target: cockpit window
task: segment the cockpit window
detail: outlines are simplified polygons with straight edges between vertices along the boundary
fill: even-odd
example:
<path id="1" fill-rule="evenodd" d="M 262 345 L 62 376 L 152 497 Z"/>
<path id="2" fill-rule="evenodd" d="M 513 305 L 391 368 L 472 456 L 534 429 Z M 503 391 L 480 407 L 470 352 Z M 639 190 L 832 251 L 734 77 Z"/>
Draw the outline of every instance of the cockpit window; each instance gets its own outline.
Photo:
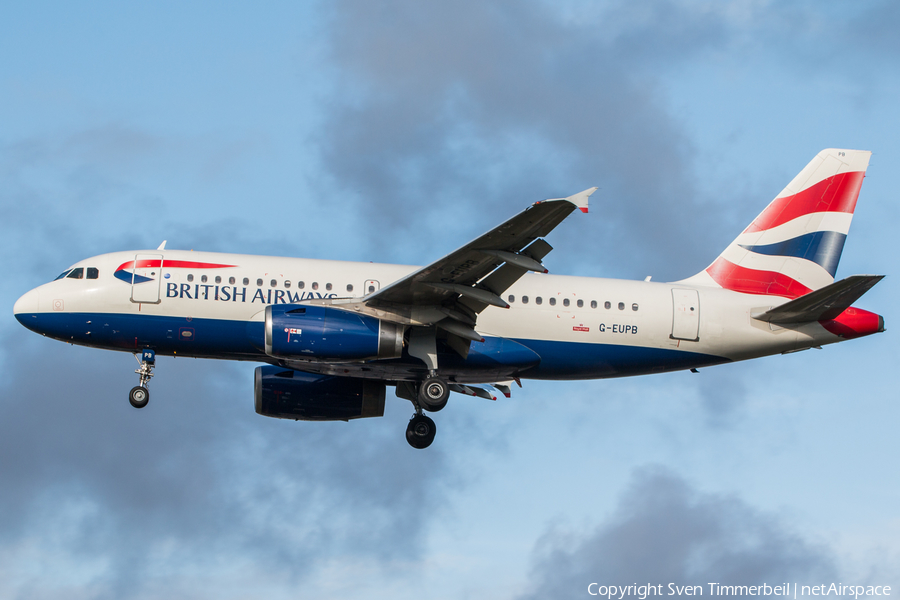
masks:
<path id="1" fill-rule="evenodd" d="M 54 281 L 62 279 L 66 277 L 71 271 L 71 269 L 65 271 L 55 278 Z"/>
<path id="2" fill-rule="evenodd" d="M 74 268 L 67 276 L 67 278 L 80 279 L 84 278 L 84 268 Z"/>
<path id="3" fill-rule="evenodd" d="M 99 271 L 97 268 L 89 267 L 86 270 L 86 278 L 89 279 L 98 279 L 99 275 Z"/>

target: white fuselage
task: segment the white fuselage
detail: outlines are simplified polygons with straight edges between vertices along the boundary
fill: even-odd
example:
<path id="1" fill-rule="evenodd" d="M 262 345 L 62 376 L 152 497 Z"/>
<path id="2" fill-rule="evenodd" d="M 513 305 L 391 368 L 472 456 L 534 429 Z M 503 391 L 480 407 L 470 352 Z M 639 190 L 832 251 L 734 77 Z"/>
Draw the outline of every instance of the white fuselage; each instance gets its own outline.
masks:
<path id="1" fill-rule="evenodd" d="M 106 254 L 79 262 L 72 268 L 96 269 L 97 278 L 62 278 L 34 289 L 19 300 L 14 310 L 23 324 L 47 336 L 79 344 L 135 352 L 150 346 L 162 354 L 279 362 L 264 354 L 259 337 L 267 305 L 294 304 L 322 298 L 360 298 L 418 269 L 412 266 L 167 250 L 148 250 Z M 566 276 L 530 273 L 503 293 L 511 308 L 488 307 L 478 317 L 476 329 L 483 337 L 513 340 L 540 355 L 540 364 L 511 374 L 525 378 L 570 379 L 612 377 L 684 369 L 798 350 L 842 340 L 815 322 L 784 329 L 750 317 L 784 302 L 785 298 L 744 294 L 709 286 Z M 460 381 L 489 381 L 499 373 L 466 373 L 465 362 L 455 365 L 450 377 Z M 396 369 L 375 369 L 382 377 L 405 378 L 395 360 Z M 344 373 L 360 376 L 372 370 L 353 363 Z M 309 370 L 340 375 L 341 369 L 311 365 Z M 146 257 L 158 257 L 157 266 L 140 267 Z"/>

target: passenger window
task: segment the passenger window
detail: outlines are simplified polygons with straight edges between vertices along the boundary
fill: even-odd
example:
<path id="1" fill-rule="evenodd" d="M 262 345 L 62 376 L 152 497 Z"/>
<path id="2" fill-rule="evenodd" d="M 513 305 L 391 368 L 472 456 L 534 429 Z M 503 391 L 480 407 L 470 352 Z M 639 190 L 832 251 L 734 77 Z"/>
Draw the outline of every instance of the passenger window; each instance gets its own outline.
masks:
<path id="1" fill-rule="evenodd" d="M 327 283 L 326 285 L 326 289 L 327 291 L 331 291 L 333 286 L 332 285 L 331 283 Z"/>
<path id="2" fill-rule="evenodd" d="M 318 290 L 318 284 L 317 282 L 313 282 L 312 285 L 312 289 L 314 290 Z"/>
<path id="3" fill-rule="evenodd" d="M 551 306 L 555 306 L 556 304 L 556 299 L 555 297 L 551 297 L 550 299 L 549 297 L 549 303 Z"/>
<path id="4" fill-rule="evenodd" d="M 618 309 L 620 310 L 624 310 L 625 306 L 624 302 L 619 302 L 618 305 Z"/>
<path id="5" fill-rule="evenodd" d="M 632 310 L 637 312 L 639 307 L 637 303 L 633 303 L 632 306 Z"/>
<path id="6" fill-rule="evenodd" d="M 508 298 L 508 302 L 511 303 L 515 302 L 515 296 L 513 295 L 509 295 Z"/>
<path id="7" fill-rule="evenodd" d="M 72 270 L 66 270 L 54 279 L 54 281 L 57 280 L 65 278 L 71 271 Z"/>
<path id="8" fill-rule="evenodd" d="M 590 305 L 592 309 L 596 309 L 598 306 L 598 305 L 597 301 L 593 300 L 592 300 Z"/>
<path id="9" fill-rule="evenodd" d="M 611 302 L 609 301 L 605 301 L 604 306 L 605 309 L 610 309 L 611 307 Z"/>
<path id="10" fill-rule="evenodd" d="M 250 278 L 244 277 L 242 281 L 242 284 L 245 286 L 249 285 L 250 282 L 249 279 Z"/>
<path id="11" fill-rule="evenodd" d="M 258 287 L 262 287 L 263 285 L 263 280 L 260 278 L 258 278 L 256 282 L 256 284 Z"/>
<path id="12" fill-rule="evenodd" d="M 187 277 L 187 281 L 189 282 L 193 282 L 194 278 L 193 274 L 188 274 Z"/>
<path id="13" fill-rule="evenodd" d="M 346 288 L 348 293 L 353 291 L 353 285 L 351 284 L 347 284 Z"/>
<path id="14" fill-rule="evenodd" d="M 274 288 L 275 287 L 277 287 L 277 281 L 276 279 L 272 279 L 270 282 L 270 286 Z"/>
<path id="15" fill-rule="evenodd" d="M 304 289 L 305 285 L 306 284 L 302 281 L 299 281 L 297 284 L 298 289 Z"/>
<path id="16" fill-rule="evenodd" d="M 215 282 L 216 284 L 220 284 L 222 280 L 220 275 L 215 277 Z"/>
<path id="17" fill-rule="evenodd" d="M 85 270 L 82 268 L 74 268 L 67 276 L 67 278 L 80 279 L 82 279 L 84 275 L 83 271 Z"/>
<path id="18" fill-rule="evenodd" d="M 236 282 L 236 281 L 235 277 L 231 276 L 233 277 L 229 277 L 229 283 L 230 285 L 234 285 Z"/>
<path id="19" fill-rule="evenodd" d="M 582 308 L 584 305 L 584 303 L 582 299 L 578 299 L 580 300 L 577 300 L 577 307 Z"/>
<path id="20" fill-rule="evenodd" d="M 374 285 L 370 285 L 368 289 L 368 293 L 372 293 L 376 290 L 375 289 Z"/>
<path id="21" fill-rule="evenodd" d="M 98 279 L 99 275 L 99 272 L 97 268 L 93 268 L 89 267 L 90 268 L 87 268 L 86 278 L 89 279 Z"/>
<path id="22" fill-rule="evenodd" d="M 535 298 L 535 303 L 539 305 L 542 304 L 542 297 L 539 296 Z"/>
<path id="23" fill-rule="evenodd" d="M 523 304 L 528 304 L 529 300 L 529 299 L 527 295 L 523 295 L 521 300 Z"/>
<path id="24" fill-rule="evenodd" d="M 206 283 L 208 280 L 207 276 L 205 274 L 201 276 L 201 283 Z"/>
<path id="25" fill-rule="evenodd" d="M 563 304 L 566 308 L 567 307 L 570 305 L 570 301 L 568 298 L 564 298 L 566 299 L 563 299 Z"/>
<path id="26" fill-rule="evenodd" d="M 290 280 L 285 280 L 284 282 L 284 286 L 287 290 L 288 289 L 291 287 L 291 283 Z"/>

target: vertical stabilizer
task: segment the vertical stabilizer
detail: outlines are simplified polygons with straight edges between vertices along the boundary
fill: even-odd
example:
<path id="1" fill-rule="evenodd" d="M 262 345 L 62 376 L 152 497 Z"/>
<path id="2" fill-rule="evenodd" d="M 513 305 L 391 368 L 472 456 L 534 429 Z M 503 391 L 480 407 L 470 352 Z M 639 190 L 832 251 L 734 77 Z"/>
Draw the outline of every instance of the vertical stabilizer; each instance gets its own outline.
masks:
<path id="1" fill-rule="evenodd" d="M 688 280 L 693 283 L 717 286 L 739 292 L 795 298 L 833 283 L 838 264 L 871 153 L 867 151 L 827 149 L 820 152 L 722 253 L 707 269 Z"/>

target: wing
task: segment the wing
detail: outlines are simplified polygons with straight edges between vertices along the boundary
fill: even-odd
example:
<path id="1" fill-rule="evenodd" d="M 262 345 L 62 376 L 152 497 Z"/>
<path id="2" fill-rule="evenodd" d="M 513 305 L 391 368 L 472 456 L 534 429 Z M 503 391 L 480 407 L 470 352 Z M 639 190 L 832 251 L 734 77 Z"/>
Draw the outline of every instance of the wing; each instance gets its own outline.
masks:
<path id="1" fill-rule="evenodd" d="M 464 358 L 468 356 L 470 342 L 485 340 L 475 329 L 478 314 L 490 305 L 510 308 L 500 295 L 528 271 L 548 272 L 540 261 L 554 248 L 542 239 L 577 208 L 584 212 L 588 211 L 588 197 L 598 189 L 594 187 L 565 198 L 556 198 L 536 202 L 512 218 L 439 260 L 362 298 L 324 298 L 305 301 L 311 304 L 331 305 L 411 327 L 408 348 L 410 355 L 423 360 L 430 370 L 437 369 L 436 338 L 442 339 Z"/>
<path id="2" fill-rule="evenodd" d="M 474 326 L 474 316 L 489 305 L 509 308 L 499 296 L 527 271 L 547 272 L 540 261 L 553 248 L 542 239 L 577 208 L 587 213 L 588 197 L 598 188 L 594 187 L 567 198 L 542 201 L 534 204 L 512 218 L 444 257 L 362 299 L 370 307 L 388 310 L 403 308 L 409 309 L 439 307 L 447 310 L 437 311 L 443 316 Z M 459 311 L 461 315 L 447 314 Z"/>
<path id="3" fill-rule="evenodd" d="M 360 299 L 308 299 L 307 303 L 331 305 L 412 327 L 409 336 L 409 354 L 423 360 L 430 369 L 437 369 L 435 342 L 438 336 L 463 357 L 467 357 L 470 341 L 484 341 L 475 329 L 478 314 L 488 306 L 509 307 L 500 295 L 528 271 L 547 272 L 540 261 L 553 249 L 543 238 L 577 208 L 587 213 L 589 196 L 597 190 L 596 186 L 569 197 L 537 202 L 512 218 L 437 261 Z"/>

